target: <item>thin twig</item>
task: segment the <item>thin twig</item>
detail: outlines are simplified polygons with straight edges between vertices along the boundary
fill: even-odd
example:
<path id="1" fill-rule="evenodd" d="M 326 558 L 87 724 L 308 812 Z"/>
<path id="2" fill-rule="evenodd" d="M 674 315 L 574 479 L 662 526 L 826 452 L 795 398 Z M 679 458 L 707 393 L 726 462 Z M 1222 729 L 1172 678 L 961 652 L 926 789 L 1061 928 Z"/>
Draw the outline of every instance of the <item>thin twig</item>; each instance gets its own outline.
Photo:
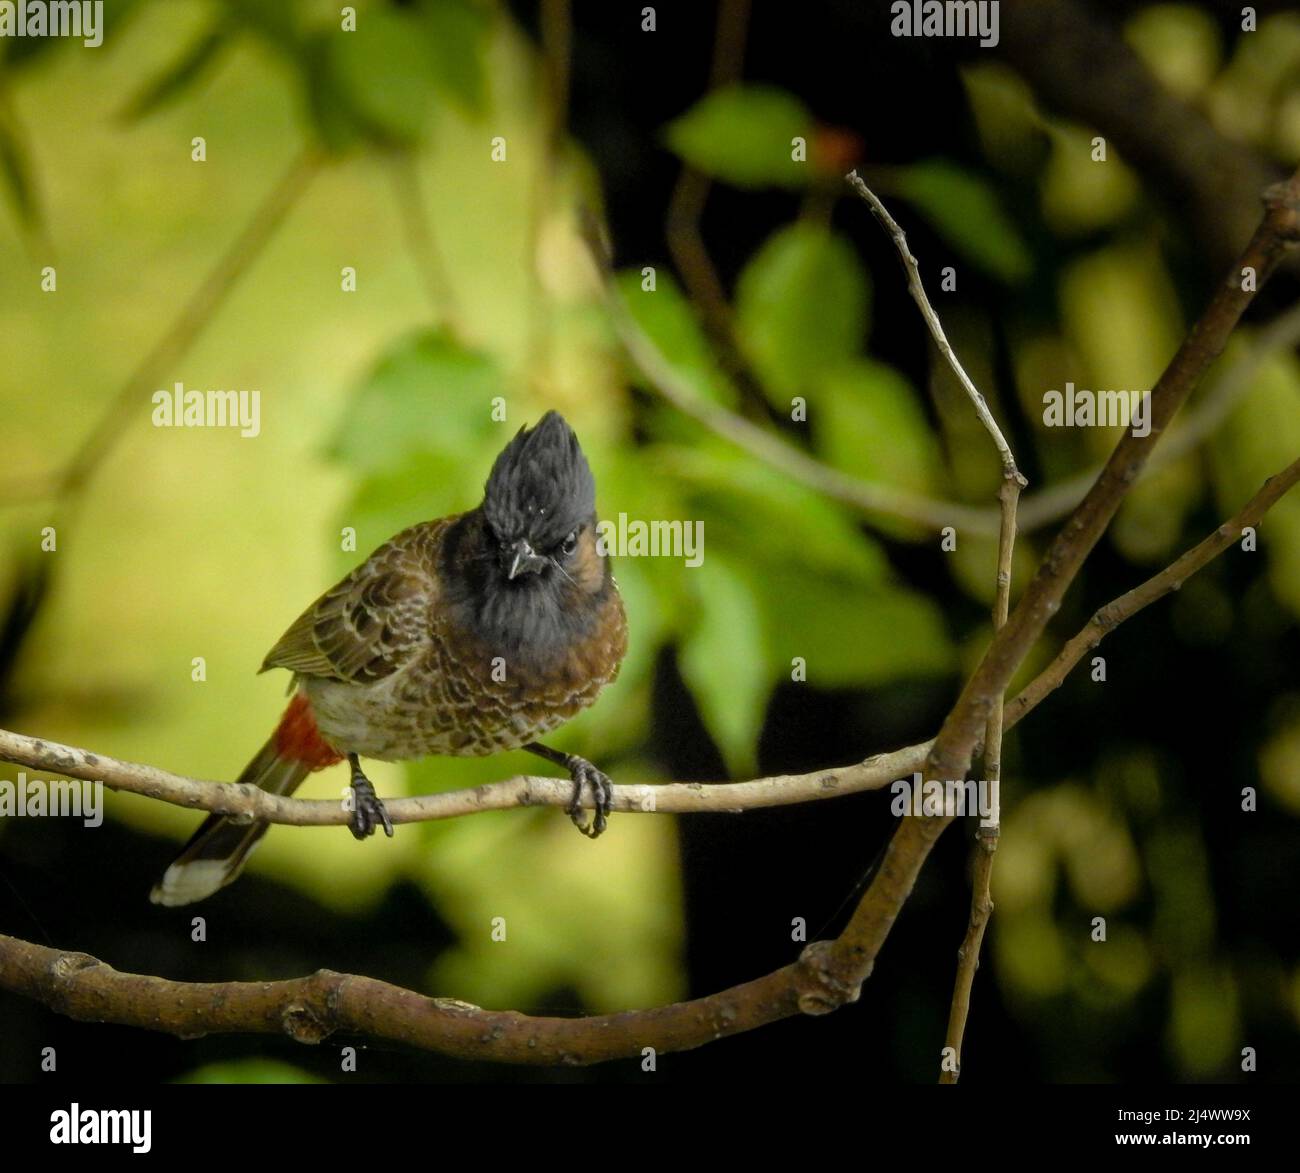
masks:
<path id="1" fill-rule="evenodd" d="M 1004 723 L 1004 698 L 999 694 L 992 705 L 985 733 L 984 750 L 984 780 L 989 788 L 990 813 L 979 828 L 973 856 L 971 909 L 967 931 L 958 953 L 958 964 L 945 1047 L 945 1061 L 941 1066 L 940 1083 L 956 1083 L 960 1074 L 962 1048 L 974 980 L 985 930 L 993 909 L 990 889 L 993 861 L 1000 835 L 1000 790 L 1002 743 Z M 1008 617 L 1018 498 L 1022 487 L 1021 479 L 1007 475 L 1000 490 L 1002 518 L 999 546 L 997 586 L 993 611 L 993 624 L 995 633 L 1005 624 Z"/>
<path id="2" fill-rule="evenodd" d="M 1300 304 L 1270 322 L 1242 355 L 1219 376 L 1202 400 L 1188 411 L 1179 426 L 1153 454 L 1147 466 L 1147 474 L 1166 466 L 1197 447 L 1220 426 L 1268 360 L 1300 344 Z M 1102 468 L 1098 465 L 1066 480 L 1025 496 L 1019 504 L 1018 525 L 1022 532 L 1038 529 L 1066 515 L 1081 502 Z"/>
<path id="3" fill-rule="evenodd" d="M 869 205 L 873 214 L 890 235 L 902 259 L 906 271 L 909 290 L 918 306 L 936 344 L 974 405 L 978 417 L 992 438 L 1001 460 L 1005 477 L 1019 476 L 1014 456 L 984 399 L 960 363 L 925 292 L 916 259 L 911 253 L 902 229 L 855 170 L 846 177 L 848 183 Z"/>
<path id="4" fill-rule="evenodd" d="M 244 820 L 296 826 L 331 826 L 348 824 L 350 815 L 340 801 L 298 799 L 276 795 L 251 785 L 213 782 L 176 775 L 152 766 L 129 762 L 79 748 L 0 729 L 0 759 L 36 770 L 102 783 L 110 789 L 139 794 L 175 805 L 224 814 Z M 611 809 L 631 813 L 737 812 L 829 798 L 881 788 L 918 768 L 927 746 L 921 745 L 873 756 L 861 762 L 800 775 L 767 777 L 745 782 L 614 785 Z M 495 783 L 419 797 L 384 800 L 393 823 L 423 822 L 495 810 L 542 806 L 568 806 L 573 800 L 572 782 L 552 777 L 521 775 Z"/>

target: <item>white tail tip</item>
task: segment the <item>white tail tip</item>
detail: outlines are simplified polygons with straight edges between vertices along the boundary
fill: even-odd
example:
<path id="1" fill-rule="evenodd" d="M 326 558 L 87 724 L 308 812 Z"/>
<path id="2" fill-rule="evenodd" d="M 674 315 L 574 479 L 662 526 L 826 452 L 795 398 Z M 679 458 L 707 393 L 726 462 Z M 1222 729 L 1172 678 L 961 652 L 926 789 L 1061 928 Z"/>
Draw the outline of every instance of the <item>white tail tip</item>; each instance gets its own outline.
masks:
<path id="1" fill-rule="evenodd" d="M 213 894 L 223 886 L 230 877 L 229 862 L 224 860 L 195 860 L 171 865 L 150 892 L 151 903 L 167 906 L 180 906 L 201 900 Z"/>

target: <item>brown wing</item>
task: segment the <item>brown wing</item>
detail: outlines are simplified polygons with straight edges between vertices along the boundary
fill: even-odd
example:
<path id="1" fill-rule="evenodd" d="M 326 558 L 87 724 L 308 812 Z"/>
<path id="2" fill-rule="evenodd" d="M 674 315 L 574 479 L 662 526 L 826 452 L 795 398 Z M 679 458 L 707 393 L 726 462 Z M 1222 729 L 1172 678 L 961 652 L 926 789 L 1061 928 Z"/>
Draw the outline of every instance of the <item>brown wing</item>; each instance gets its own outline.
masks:
<path id="1" fill-rule="evenodd" d="M 403 532 L 386 544 L 299 617 L 265 658 L 261 670 L 281 666 L 297 673 L 359 683 L 381 679 L 403 666 L 426 645 L 430 637 L 430 614 L 437 597 L 436 554 L 444 524 L 435 523 Z"/>

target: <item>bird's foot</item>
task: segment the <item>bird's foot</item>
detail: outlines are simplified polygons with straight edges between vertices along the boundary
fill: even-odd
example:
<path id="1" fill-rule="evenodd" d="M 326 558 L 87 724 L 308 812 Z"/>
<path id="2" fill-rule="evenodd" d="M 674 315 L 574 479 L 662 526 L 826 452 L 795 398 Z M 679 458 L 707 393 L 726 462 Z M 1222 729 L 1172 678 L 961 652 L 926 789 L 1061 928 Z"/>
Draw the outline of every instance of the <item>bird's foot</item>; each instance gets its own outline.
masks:
<path id="1" fill-rule="evenodd" d="M 587 760 L 575 755 L 566 755 L 563 763 L 570 773 L 575 785 L 573 800 L 566 809 L 569 816 L 580 832 L 592 839 L 599 837 L 606 828 L 612 801 L 612 784 L 610 778 Z M 582 805 L 584 784 L 591 786 L 595 799 L 595 809 L 591 822 L 587 821 Z"/>
<path id="2" fill-rule="evenodd" d="M 351 760 L 352 772 L 350 783 L 352 794 L 350 829 L 356 839 L 362 840 L 375 833 L 376 829 L 382 825 L 387 837 L 393 837 L 393 825 L 382 801 L 378 798 L 373 785 L 362 771 L 354 755 Z"/>

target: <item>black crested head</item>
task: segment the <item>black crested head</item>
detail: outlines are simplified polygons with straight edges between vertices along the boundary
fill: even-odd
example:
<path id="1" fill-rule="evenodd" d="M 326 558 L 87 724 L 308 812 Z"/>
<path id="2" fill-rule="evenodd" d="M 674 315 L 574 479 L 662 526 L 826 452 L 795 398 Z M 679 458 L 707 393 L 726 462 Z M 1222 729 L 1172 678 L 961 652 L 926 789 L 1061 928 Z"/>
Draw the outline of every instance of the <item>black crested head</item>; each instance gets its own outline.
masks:
<path id="1" fill-rule="evenodd" d="M 573 430 L 556 411 L 548 411 L 533 429 L 521 428 L 497 458 L 486 483 L 482 514 L 499 542 L 508 543 L 524 540 L 536 551 L 549 550 L 562 544 L 570 533 L 589 520 L 595 512 L 595 481 Z"/>

